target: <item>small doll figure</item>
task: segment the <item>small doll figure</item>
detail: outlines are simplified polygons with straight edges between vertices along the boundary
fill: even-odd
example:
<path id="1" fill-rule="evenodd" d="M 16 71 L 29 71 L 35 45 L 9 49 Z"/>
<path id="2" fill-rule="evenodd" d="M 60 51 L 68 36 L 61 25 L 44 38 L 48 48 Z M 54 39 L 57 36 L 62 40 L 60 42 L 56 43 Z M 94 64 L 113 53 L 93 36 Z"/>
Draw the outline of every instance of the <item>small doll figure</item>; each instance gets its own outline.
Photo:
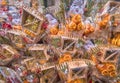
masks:
<path id="1" fill-rule="evenodd" d="M 58 21 L 50 14 L 46 14 L 46 17 L 49 23 L 48 27 L 53 27 L 58 26 Z"/>

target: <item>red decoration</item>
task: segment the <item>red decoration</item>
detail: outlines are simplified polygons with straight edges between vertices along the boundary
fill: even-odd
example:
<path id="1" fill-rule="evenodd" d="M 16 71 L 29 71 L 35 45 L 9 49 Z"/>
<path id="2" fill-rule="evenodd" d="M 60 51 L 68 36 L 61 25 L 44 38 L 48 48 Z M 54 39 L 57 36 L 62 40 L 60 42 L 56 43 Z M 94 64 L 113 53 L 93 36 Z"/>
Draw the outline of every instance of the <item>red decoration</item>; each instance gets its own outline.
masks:
<path id="1" fill-rule="evenodd" d="M 7 78 L 6 79 L 6 83 L 12 83 L 11 79 L 9 77 Z"/>
<path id="2" fill-rule="evenodd" d="M 8 9 L 7 6 L 2 6 L 0 9 L 1 10 L 5 12 L 9 10 Z"/>
<path id="3" fill-rule="evenodd" d="M 2 55 L 0 55 L 0 59 L 6 59 L 6 57 Z"/>
<path id="4" fill-rule="evenodd" d="M 5 29 L 12 29 L 12 26 L 9 24 L 5 22 L 2 24 L 2 28 Z"/>
<path id="5" fill-rule="evenodd" d="M 7 7 L 5 7 L 4 6 L 3 11 L 8 11 Z"/>
<path id="6" fill-rule="evenodd" d="M 41 69 L 37 68 L 39 69 L 36 69 L 36 72 L 37 74 L 41 72 Z"/>
<path id="7" fill-rule="evenodd" d="M 90 80 L 89 83 L 92 83 L 92 80 Z"/>
<path id="8" fill-rule="evenodd" d="M 47 29 L 48 27 L 48 22 L 43 22 L 42 27 L 43 29 Z"/>
<path id="9" fill-rule="evenodd" d="M 36 83 L 40 82 L 39 81 L 38 78 L 34 78 L 33 82 Z"/>

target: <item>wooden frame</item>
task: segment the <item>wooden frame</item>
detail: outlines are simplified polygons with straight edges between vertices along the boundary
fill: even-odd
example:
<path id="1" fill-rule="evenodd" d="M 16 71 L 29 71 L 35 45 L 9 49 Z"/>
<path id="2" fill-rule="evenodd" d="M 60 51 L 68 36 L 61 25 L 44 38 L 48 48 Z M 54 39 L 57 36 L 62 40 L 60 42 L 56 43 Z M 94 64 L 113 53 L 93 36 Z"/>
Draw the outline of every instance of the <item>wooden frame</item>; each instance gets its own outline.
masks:
<path id="1" fill-rule="evenodd" d="M 19 57 L 20 55 L 17 51 L 10 46 L 5 44 L 2 44 L 0 47 L 1 52 L 0 50 L 0 56 L 1 60 L 0 65 L 5 65 L 12 61 L 15 57 Z"/>
<path id="2" fill-rule="evenodd" d="M 60 0 L 56 0 L 58 1 L 54 0 L 54 4 L 49 6 L 48 7 L 48 4 L 46 8 L 44 4 L 43 6 L 45 7 L 46 14 L 48 12 L 54 14 L 54 15 L 60 10 L 59 6 L 60 4 Z M 46 0 L 42 0 L 44 1 Z M 51 0 L 47 0 L 49 1 Z M 46 3 L 46 2 L 45 1 L 45 3 Z"/>
<path id="3" fill-rule="evenodd" d="M 85 62 L 83 61 L 76 61 L 78 60 L 70 62 L 67 64 L 69 65 L 70 77 L 77 78 L 77 77 L 81 78 L 85 78 L 87 74 L 87 66 Z M 78 70 L 77 71 L 75 74 L 74 70 Z M 74 75 L 73 76 L 73 74 L 74 74 Z M 80 74 L 80 75 L 79 76 L 79 74 Z"/>
<path id="4" fill-rule="evenodd" d="M 111 15 L 115 18 L 115 22 L 116 20 L 119 24 L 120 22 L 120 14 L 113 14 L 115 15 Z M 115 28 L 113 30 L 114 33 L 119 32 L 120 32 L 120 27 L 119 29 L 120 25 Z"/>
<path id="5" fill-rule="evenodd" d="M 96 65 L 92 62 L 88 60 L 82 60 L 84 59 L 78 60 L 77 59 L 72 61 L 61 63 L 63 64 L 56 65 L 56 67 L 62 80 L 66 81 L 67 80 L 73 80 L 78 78 L 83 79 L 86 81 L 87 81 L 87 76 L 88 66 L 86 62 L 90 63 L 92 66 Z M 78 70 L 75 74 L 74 72 L 74 77 L 73 75 L 73 71 L 74 69 L 78 69 Z"/>
<path id="6" fill-rule="evenodd" d="M 102 58 L 102 62 L 110 62 L 117 63 L 117 61 L 119 54 L 120 49 L 118 48 L 112 48 L 114 49 L 110 48 L 112 49 L 107 48 L 105 50 L 104 48 L 104 53 Z"/>
<path id="7" fill-rule="evenodd" d="M 104 7 L 103 6 L 104 9 L 102 13 L 100 14 L 102 15 L 106 13 L 104 12 L 110 8 L 108 7 L 115 6 L 113 7 L 120 6 L 120 2 L 114 1 L 108 1 Z"/>
<path id="8" fill-rule="evenodd" d="M 51 35 L 50 34 L 51 42 L 50 41 L 51 45 L 57 48 L 60 48 L 61 44 L 61 36 Z"/>
<path id="9" fill-rule="evenodd" d="M 9 30 L 7 35 L 8 35 L 9 38 L 12 43 L 15 44 L 16 47 L 21 48 L 22 48 L 24 43 L 22 37 L 25 37 L 27 35 L 23 32 L 18 30 Z"/>
<path id="10" fill-rule="evenodd" d="M 18 74 L 12 69 L 7 67 L 0 67 L 0 76 L 2 74 L 5 79 L 7 79 L 8 78 L 14 82 L 15 82 L 16 79 L 18 81 L 16 82 L 22 83 L 22 81 Z M 2 79 L 0 77 L 0 82 L 3 83 L 5 83 L 7 81 L 5 80 L 5 82 L 3 81 L 1 82 Z M 15 79 L 12 79 L 13 78 Z M 10 82 L 11 82 L 11 81 L 10 80 Z"/>
<path id="11" fill-rule="evenodd" d="M 30 39 L 31 39 L 33 43 L 35 43 L 39 41 L 38 38 L 43 34 L 42 31 L 42 27 L 41 27 L 44 20 L 44 16 L 39 12 L 36 10 L 35 10 L 32 8 L 25 6 L 23 8 L 22 22 L 23 30 L 27 35 L 29 38 Z M 27 23 L 26 22 L 27 20 L 31 21 Z M 32 20 L 29 20 L 29 16 L 31 19 Z"/>
<path id="12" fill-rule="evenodd" d="M 75 46 L 76 46 L 78 39 L 69 37 L 62 36 L 61 39 L 62 37 L 61 41 L 62 43 L 61 48 L 62 52 L 67 52 L 74 53 L 76 50 Z M 69 48 L 72 47 L 71 49 Z"/>
<path id="13" fill-rule="evenodd" d="M 58 75 L 55 69 L 56 68 L 50 68 L 42 71 L 43 75 L 42 78 L 40 78 L 41 83 L 45 83 L 46 79 L 48 82 L 49 83 L 56 83 L 57 77 Z"/>
<path id="14" fill-rule="evenodd" d="M 23 64 L 26 66 L 27 70 L 31 70 L 32 66 L 33 68 L 33 63 L 35 60 L 35 58 L 30 58 L 23 60 L 22 63 Z"/>
<path id="15" fill-rule="evenodd" d="M 42 61 L 47 61 L 49 58 L 50 57 L 47 53 L 47 51 L 48 47 L 46 45 L 40 44 L 36 44 L 34 45 L 29 47 L 28 50 L 32 55 L 33 56 L 37 58 L 35 59 L 44 60 Z M 40 58 L 41 54 L 44 58 Z M 37 52 L 37 54 L 40 53 L 40 55 L 36 55 Z"/>

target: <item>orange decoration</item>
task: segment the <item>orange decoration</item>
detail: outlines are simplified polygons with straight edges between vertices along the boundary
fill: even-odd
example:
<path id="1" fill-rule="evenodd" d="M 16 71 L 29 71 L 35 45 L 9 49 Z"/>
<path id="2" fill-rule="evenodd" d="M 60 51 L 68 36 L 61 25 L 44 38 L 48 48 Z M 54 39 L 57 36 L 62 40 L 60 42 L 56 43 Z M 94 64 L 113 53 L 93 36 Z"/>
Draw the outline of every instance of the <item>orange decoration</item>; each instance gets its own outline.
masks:
<path id="1" fill-rule="evenodd" d="M 117 27 L 118 26 L 118 22 L 116 20 L 113 24 L 114 27 Z"/>
<path id="2" fill-rule="evenodd" d="M 115 65 L 112 63 L 103 63 L 103 65 L 102 66 L 98 65 L 96 66 L 98 70 L 99 70 L 102 75 L 112 77 L 116 77 L 117 75 Z"/>
<path id="3" fill-rule="evenodd" d="M 46 63 L 46 60 L 40 60 L 39 63 L 42 64 Z"/>
<path id="4" fill-rule="evenodd" d="M 57 35 L 58 31 L 59 31 L 58 28 L 55 27 L 50 29 L 50 33 L 53 35 Z"/>
<path id="5" fill-rule="evenodd" d="M 59 64 L 63 63 L 64 62 L 72 60 L 72 58 L 70 54 L 68 53 L 64 53 L 66 54 L 63 54 L 61 58 L 59 60 Z"/>
<path id="6" fill-rule="evenodd" d="M 31 37 L 35 37 L 35 34 L 33 33 L 30 34 Z"/>
<path id="7" fill-rule="evenodd" d="M 64 33 L 61 29 L 59 32 L 58 30 L 58 35 L 63 35 Z"/>
<path id="8" fill-rule="evenodd" d="M 98 22 L 99 27 L 104 29 L 104 27 L 105 29 L 107 25 L 109 20 L 110 20 L 110 15 L 109 14 L 105 14 L 104 16 L 103 14 L 103 18 L 102 21 Z"/>
<path id="9" fill-rule="evenodd" d="M 110 77 L 116 77 L 117 75 L 115 71 L 111 72 L 110 73 Z"/>
<path id="10" fill-rule="evenodd" d="M 109 64 L 108 69 L 109 72 L 114 71 L 116 70 L 114 65 L 110 65 Z"/>
<path id="11" fill-rule="evenodd" d="M 32 32 L 26 29 L 23 31 L 28 35 L 32 37 L 33 37 L 37 36 Z"/>
<path id="12" fill-rule="evenodd" d="M 59 64 L 63 63 L 64 62 L 63 58 L 60 58 L 59 60 Z"/>
<path id="13" fill-rule="evenodd" d="M 64 61 L 68 61 L 72 60 L 72 58 L 70 54 L 69 53 L 65 53 L 63 56 L 65 57 L 63 57 Z"/>
<path id="14" fill-rule="evenodd" d="M 25 79 L 23 83 L 30 83 L 26 80 Z"/>
<path id="15" fill-rule="evenodd" d="M 84 34 L 87 35 L 93 32 L 94 32 L 95 29 L 94 28 L 92 25 L 88 24 L 87 26 L 86 24 L 86 28 Z"/>
<path id="16" fill-rule="evenodd" d="M 120 83 L 120 81 L 116 82 L 119 83 Z"/>
<path id="17" fill-rule="evenodd" d="M 83 29 L 84 27 L 81 20 L 81 15 L 77 14 L 73 14 L 75 15 L 72 15 L 72 19 L 70 19 L 70 23 L 66 25 L 66 28 L 70 31 L 79 31 Z"/>
<path id="18" fill-rule="evenodd" d="M 79 23 L 77 26 L 77 30 L 82 30 L 84 28 L 82 23 Z"/>
<path id="19" fill-rule="evenodd" d="M 71 31 L 76 30 L 77 25 L 73 22 L 70 22 L 68 29 L 69 30 Z"/>
<path id="20" fill-rule="evenodd" d="M 92 54 L 91 59 L 92 61 L 97 64 L 98 61 L 97 60 L 95 56 L 93 55 Z"/>
<path id="21" fill-rule="evenodd" d="M 99 71 L 101 72 L 105 69 L 108 68 L 104 65 L 100 66 L 101 65 L 98 65 L 96 66 Z"/>
<path id="22" fill-rule="evenodd" d="M 7 1 L 6 0 L 2 0 L 1 3 L 1 5 L 4 5 L 2 6 L 7 5 Z"/>
<path id="23" fill-rule="evenodd" d="M 13 26 L 13 29 L 20 30 L 22 30 L 22 26 L 18 26 L 20 25 L 16 26 Z"/>
<path id="24" fill-rule="evenodd" d="M 78 14 L 77 14 L 72 17 L 72 21 L 77 24 L 81 22 L 81 16 Z"/>
<path id="25" fill-rule="evenodd" d="M 74 79 L 76 80 L 69 81 L 66 83 L 84 83 L 79 79 Z"/>
<path id="26" fill-rule="evenodd" d="M 109 72 L 107 70 L 103 70 L 102 73 L 102 75 L 107 76 L 109 75 Z"/>
<path id="27" fill-rule="evenodd" d="M 16 43 L 15 45 L 19 48 L 24 48 L 24 46 L 25 45 L 21 44 Z"/>

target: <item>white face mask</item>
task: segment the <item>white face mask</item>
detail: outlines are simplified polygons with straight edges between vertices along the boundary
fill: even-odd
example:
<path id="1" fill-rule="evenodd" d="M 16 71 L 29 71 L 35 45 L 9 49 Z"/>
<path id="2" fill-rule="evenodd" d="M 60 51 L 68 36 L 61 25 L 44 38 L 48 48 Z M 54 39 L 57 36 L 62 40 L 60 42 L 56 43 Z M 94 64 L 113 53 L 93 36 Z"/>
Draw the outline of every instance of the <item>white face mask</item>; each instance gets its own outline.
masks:
<path id="1" fill-rule="evenodd" d="M 13 19 L 12 22 L 14 24 L 20 24 L 20 19 Z"/>
<path id="2" fill-rule="evenodd" d="M 72 14 L 84 14 L 84 9 L 86 4 L 86 0 L 74 0 L 70 8 L 70 11 L 68 11 Z"/>
<path id="3" fill-rule="evenodd" d="M 49 23 L 49 26 L 52 27 L 58 25 L 58 22 L 52 15 L 48 14 L 47 13 L 46 17 Z"/>
<path id="4" fill-rule="evenodd" d="M 46 17 L 49 22 L 55 19 L 54 18 L 52 15 L 48 14 L 47 13 Z"/>

